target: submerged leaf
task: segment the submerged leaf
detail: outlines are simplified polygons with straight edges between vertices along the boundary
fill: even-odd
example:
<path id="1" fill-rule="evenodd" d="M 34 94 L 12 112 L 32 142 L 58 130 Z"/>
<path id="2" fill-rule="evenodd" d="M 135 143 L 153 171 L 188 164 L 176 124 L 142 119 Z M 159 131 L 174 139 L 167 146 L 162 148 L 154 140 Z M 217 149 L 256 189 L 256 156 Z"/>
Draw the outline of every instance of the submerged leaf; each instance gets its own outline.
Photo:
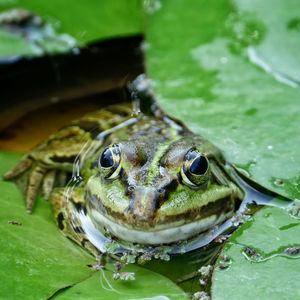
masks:
<path id="1" fill-rule="evenodd" d="M 98 1 L 88 0 L 83 3 L 69 0 L 61 1 L 57 0 L 53 0 L 49 2 L 36 0 L 18 0 L 14 1 L 0 1 L 0 57 L 7 57 L 17 55 L 37 55 L 59 53 L 64 52 L 93 41 L 115 37 L 128 36 L 141 33 L 142 29 L 142 21 L 141 6 L 139 1 L 121 0 L 116 2 L 107 0 Z M 78 53 L 79 49 L 74 49 L 75 53 Z M 32 18 L 28 17 L 30 14 Z"/>

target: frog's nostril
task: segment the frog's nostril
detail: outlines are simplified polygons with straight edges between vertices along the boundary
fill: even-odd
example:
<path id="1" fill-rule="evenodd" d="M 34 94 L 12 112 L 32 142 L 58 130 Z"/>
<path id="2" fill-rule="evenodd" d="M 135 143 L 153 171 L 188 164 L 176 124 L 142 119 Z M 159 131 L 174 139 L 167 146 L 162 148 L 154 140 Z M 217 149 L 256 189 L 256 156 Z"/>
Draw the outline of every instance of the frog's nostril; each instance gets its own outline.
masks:
<path id="1" fill-rule="evenodd" d="M 133 192 L 135 190 L 135 186 L 130 185 L 129 187 L 128 185 L 128 190 L 129 192 Z"/>
<path id="2" fill-rule="evenodd" d="M 165 193 L 165 189 L 164 188 L 159 188 L 157 191 L 159 195 L 160 193 L 160 195 Z"/>

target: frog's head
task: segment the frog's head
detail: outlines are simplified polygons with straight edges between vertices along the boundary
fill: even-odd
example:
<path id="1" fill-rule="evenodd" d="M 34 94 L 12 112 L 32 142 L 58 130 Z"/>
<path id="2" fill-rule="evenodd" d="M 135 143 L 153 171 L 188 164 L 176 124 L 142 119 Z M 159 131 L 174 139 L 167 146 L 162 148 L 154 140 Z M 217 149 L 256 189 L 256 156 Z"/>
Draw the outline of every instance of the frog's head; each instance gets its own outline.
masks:
<path id="1" fill-rule="evenodd" d="M 120 142 L 104 148 L 98 159 L 98 174 L 90 178 L 86 186 L 85 196 L 88 213 L 96 226 L 107 231 L 121 239 L 142 244 L 155 244 L 168 243 L 186 239 L 196 235 L 223 221 L 232 215 L 243 196 L 243 194 L 227 173 L 224 160 L 219 150 L 210 143 L 198 137 L 182 138 L 172 142 L 162 142 L 154 139 L 150 141 L 140 137 L 133 140 Z"/>

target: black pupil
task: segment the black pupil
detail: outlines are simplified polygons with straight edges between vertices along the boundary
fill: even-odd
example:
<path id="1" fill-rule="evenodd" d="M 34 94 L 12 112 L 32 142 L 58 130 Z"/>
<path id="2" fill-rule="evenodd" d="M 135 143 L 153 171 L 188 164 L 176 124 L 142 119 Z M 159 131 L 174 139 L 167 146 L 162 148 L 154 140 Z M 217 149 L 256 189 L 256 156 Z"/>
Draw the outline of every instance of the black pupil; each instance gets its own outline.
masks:
<path id="1" fill-rule="evenodd" d="M 102 154 L 100 159 L 100 163 L 102 167 L 107 168 L 112 167 L 114 164 L 114 162 L 111 150 L 110 149 L 106 149 Z"/>
<path id="2" fill-rule="evenodd" d="M 193 162 L 191 166 L 190 167 L 190 172 L 196 175 L 203 175 L 207 171 L 208 165 L 207 160 L 206 158 L 202 156 L 198 156 Z"/>

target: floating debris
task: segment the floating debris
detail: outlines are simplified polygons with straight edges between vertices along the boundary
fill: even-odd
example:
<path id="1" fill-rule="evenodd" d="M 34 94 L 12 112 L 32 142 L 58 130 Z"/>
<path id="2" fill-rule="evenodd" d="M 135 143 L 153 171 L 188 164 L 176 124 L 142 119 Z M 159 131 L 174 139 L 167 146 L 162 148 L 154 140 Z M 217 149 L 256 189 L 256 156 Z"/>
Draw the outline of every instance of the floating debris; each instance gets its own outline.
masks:
<path id="1" fill-rule="evenodd" d="M 289 247 L 284 250 L 284 252 L 289 254 L 294 255 L 300 253 L 300 246 L 297 246 L 293 247 Z"/>
<path id="2" fill-rule="evenodd" d="M 19 226 L 20 226 L 23 224 L 17 221 L 10 220 L 9 222 L 8 220 L 8 224 Z"/>
<path id="3" fill-rule="evenodd" d="M 118 279 L 126 281 L 131 280 L 135 280 L 135 273 L 133 272 L 116 272 L 118 273 L 114 273 L 113 278 L 113 279 L 118 280 Z"/>
<path id="4" fill-rule="evenodd" d="M 209 300 L 212 298 L 204 291 L 199 292 L 194 293 L 193 297 L 192 295 L 192 300 Z"/>
<path id="5" fill-rule="evenodd" d="M 255 249 L 250 247 L 246 247 L 245 252 L 246 253 L 250 256 L 252 257 L 253 256 L 257 256 L 258 255 Z"/>
<path id="6" fill-rule="evenodd" d="M 4 11 L 0 14 L 0 30 L 12 35 L 19 37 L 31 45 L 31 50 L 33 54 L 40 55 L 66 52 L 74 48 L 77 44 L 77 40 L 67 34 L 58 34 L 55 30 L 53 25 L 45 21 L 39 16 L 28 10 L 21 8 L 16 8 Z"/>

